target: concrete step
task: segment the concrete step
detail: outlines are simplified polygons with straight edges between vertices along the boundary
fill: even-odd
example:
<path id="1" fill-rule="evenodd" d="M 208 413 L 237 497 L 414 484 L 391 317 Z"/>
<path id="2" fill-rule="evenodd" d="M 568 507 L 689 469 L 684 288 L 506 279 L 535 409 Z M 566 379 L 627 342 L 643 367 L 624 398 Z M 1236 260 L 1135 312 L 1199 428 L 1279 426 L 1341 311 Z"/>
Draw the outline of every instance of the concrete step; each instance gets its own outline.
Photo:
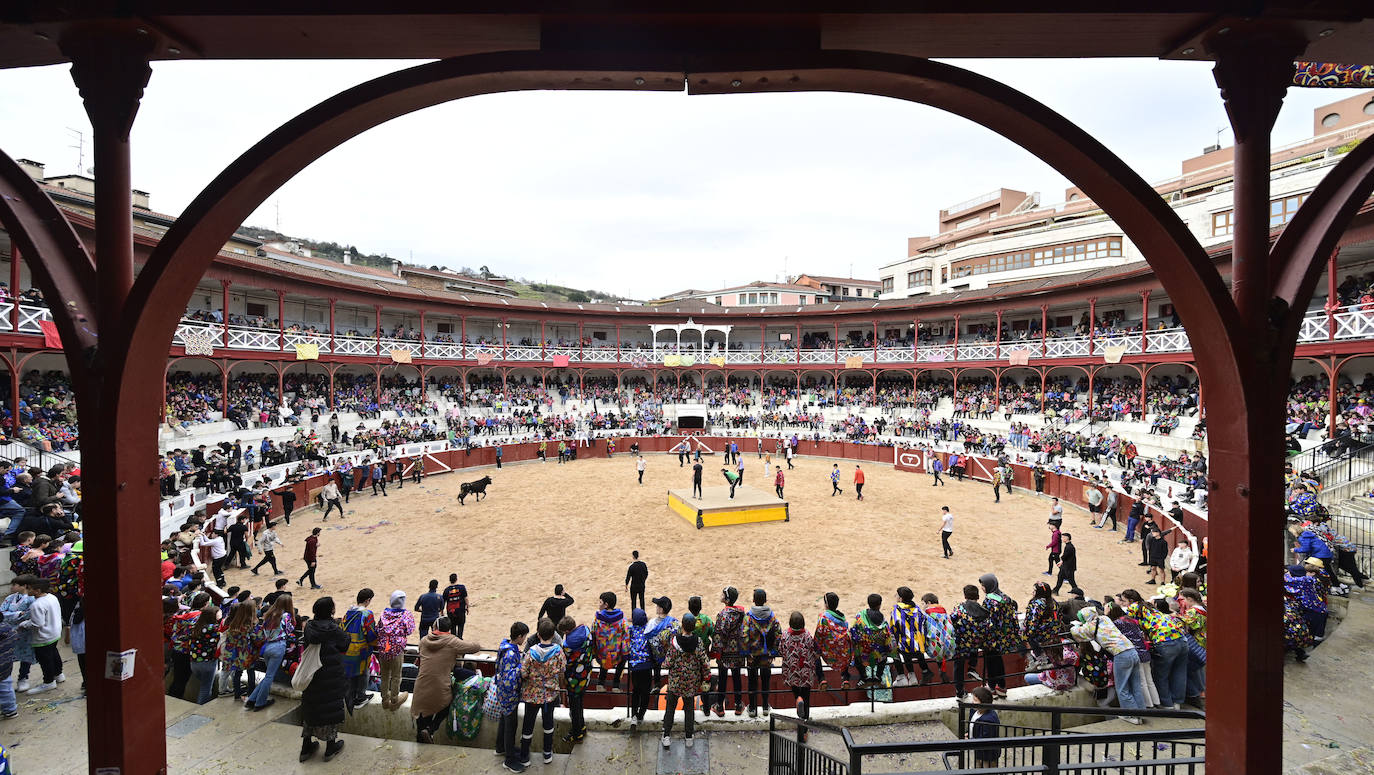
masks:
<path id="1" fill-rule="evenodd" d="M 1343 750 L 1326 757 L 1285 771 L 1294 775 L 1356 775 L 1362 773 L 1374 773 L 1374 748 L 1363 747 L 1355 749 Z"/>

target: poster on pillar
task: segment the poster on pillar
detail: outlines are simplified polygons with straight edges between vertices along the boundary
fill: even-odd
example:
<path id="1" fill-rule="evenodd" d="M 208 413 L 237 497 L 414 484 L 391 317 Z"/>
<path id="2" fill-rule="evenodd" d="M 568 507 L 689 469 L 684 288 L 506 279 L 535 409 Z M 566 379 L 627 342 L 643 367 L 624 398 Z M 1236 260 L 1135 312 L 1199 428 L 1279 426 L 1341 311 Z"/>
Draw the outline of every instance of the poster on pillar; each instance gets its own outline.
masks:
<path id="1" fill-rule="evenodd" d="M 569 366 L 570 362 L 570 356 L 565 354 L 560 355 L 554 355 L 552 359 L 553 366 L 556 368 L 564 368 Z"/>
<path id="2" fill-rule="evenodd" d="M 182 335 L 186 356 L 212 356 L 214 352 L 214 344 L 219 338 L 219 332 L 206 328 L 196 328 L 185 331 Z"/>
<path id="3" fill-rule="evenodd" d="M 1124 354 L 1128 350 L 1127 345 L 1109 345 L 1103 348 L 1103 354 L 1104 362 L 1113 364 L 1120 363 Z"/>
<path id="4" fill-rule="evenodd" d="M 1017 348 L 1008 353 L 1008 359 L 1009 365 L 1016 366 L 1024 366 L 1028 364 L 1031 353 L 1030 349 L 1022 348 Z"/>
<path id="5" fill-rule="evenodd" d="M 390 349 L 390 356 L 393 363 L 405 363 L 407 364 L 412 362 L 412 351 L 407 348 Z"/>
<path id="6" fill-rule="evenodd" d="M 296 360 L 318 360 L 319 354 L 318 346 L 313 343 L 303 342 L 295 343 Z"/>

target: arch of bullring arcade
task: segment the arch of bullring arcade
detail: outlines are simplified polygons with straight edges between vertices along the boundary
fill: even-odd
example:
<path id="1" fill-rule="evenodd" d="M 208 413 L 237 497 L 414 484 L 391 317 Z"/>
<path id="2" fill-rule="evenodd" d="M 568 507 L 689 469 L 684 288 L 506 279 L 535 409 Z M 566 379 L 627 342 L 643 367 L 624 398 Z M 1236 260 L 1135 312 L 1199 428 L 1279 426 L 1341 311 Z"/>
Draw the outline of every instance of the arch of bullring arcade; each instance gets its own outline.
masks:
<path id="1" fill-rule="evenodd" d="M 1055 168 L 1109 213 L 1146 257 L 1187 328 L 1194 364 L 1204 386 L 1210 438 L 1212 645 L 1227 658 L 1212 665 L 1206 756 L 1219 772 L 1277 772 L 1281 705 L 1280 589 L 1268 549 L 1282 519 L 1283 384 L 1316 280 L 1374 186 L 1374 146 L 1365 141 L 1333 169 L 1271 246 L 1268 212 L 1270 130 L 1298 58 L 1327 55 L 1374 61 L 1374 33 L 1359 15 L 1324 18 L 1298 5 L 1248 19 L 1223 15 L 1079 16 L 1080 29 L 1105 31 L 1090 48 L 1071 42 L 1043 15 L 1006 13 L 965 19 L 867 14 L 863 2 L 840 17 L 759 12 L 747 18 L 712 14 L 651 18 L 628 12 L 468 18 L 486 43 L 455 46 L 460 54 L 372 80 L 325 101 L 269 134 L 211 182 L 148 256 L 137 276 L 131 226 L 129 133 L 154 60 L 186 51 L 208 58 L 245 54 L 208 27 L 206 17 L 110 19 L 78 2 L 62 19 L 2 18 L 0 65 L 69 62 L 92 123 L 97 168 L 94 242 L 88 250 L 53 204 L 8 156 L 0 158 L 0 219 L 47 299 L 66 354 L 82 422 L 85 498 L 106 514 L 87 528 L 90 653 L 159 653 L 158 593 L 142 580 L 153 573 L 158 492 L 146 462 L 155 456 L 160 371 L 146 365 L 166 362 L 185 303 L 230 234 L 278 187 L 335 146 L 393 117 L 462 97 L 527 89 L 687 90 L 690 94 L 843 91 L 914 101 L 958 114 L 999 133 Z M 1209 58 L 1236 136 L 1234 239 L 1228 287 L 1214 261 L 1149 185 L 1095 138 L 1024 94 L 962 69 L 915 56 L 973 56 L 990 53 L 983 39 L 1000 41 L 1002 56 L 1136 55 Z M 88 714 L 91 771 L 156 772 L 166 767 L 159 664 L 155 658 L 139 658 L 131 681 L 92 680 Z M 320 57 L 359 54 L 433 57 L 434 43 L 417 34 L 421 19 L 379 11 L 342 18 L 304 12 L 291 22 L 331 40 L 358 24 L 372 25 L 351 47 L 322 44 L 293 54 Z M 264 34 L 255 55 L 270 58 L 282 41 Z M 902 31 L 924 45 L 894 42 L 891 31 Z M 922 25 L 945 25 L 936 36 Z"/>

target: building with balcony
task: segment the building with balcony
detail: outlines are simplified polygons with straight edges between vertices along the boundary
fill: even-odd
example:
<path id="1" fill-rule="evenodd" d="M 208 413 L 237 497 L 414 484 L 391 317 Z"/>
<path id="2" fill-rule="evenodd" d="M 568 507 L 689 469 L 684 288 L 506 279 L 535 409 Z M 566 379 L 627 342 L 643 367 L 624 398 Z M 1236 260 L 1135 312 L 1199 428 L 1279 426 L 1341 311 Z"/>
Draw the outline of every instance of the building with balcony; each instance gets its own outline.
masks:
<path id="1" fill-rule="evenodd" d="M 1001 188 L 940 211 L 936 235 L 909 238 L 905 258 L 880 267 L 881 298 L 888 299 L 983 289 L 1000 285 L 1126 265 L 1146 259 L 1113 221 L 1076 188 L 1068 188 L 1058 204 L 1041 205 L 1039 195 Z M 1271 228 L 1286 224 L 1318 182 L 1359 140 L 1374 133 L 1374 92 L 1364 92 L 1313 110 L 1313 135 L 1303 140 L 1275 148 L 1271 158 Z M 1233 149 L 1212 146 L 1198 156 L 1182 161 L 1180 175 L 1154 186 L 1206 248 L 1228 244 L 1231 236 Z"/>

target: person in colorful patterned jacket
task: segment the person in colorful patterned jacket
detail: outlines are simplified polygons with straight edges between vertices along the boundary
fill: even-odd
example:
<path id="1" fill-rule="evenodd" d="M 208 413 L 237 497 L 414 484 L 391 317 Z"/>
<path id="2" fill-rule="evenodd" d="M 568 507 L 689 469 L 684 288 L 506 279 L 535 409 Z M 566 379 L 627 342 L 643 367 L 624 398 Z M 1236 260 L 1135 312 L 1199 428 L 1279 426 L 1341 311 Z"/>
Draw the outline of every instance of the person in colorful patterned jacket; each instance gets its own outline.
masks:
<path id="1" fill-rule="evenodd" d="M 1122 592 L 1118 600 L 1125 608 L 1126 612 L 1139 621 L 1151 643 L 1151 670 L 1159 698 L 1159 706 L 1166 708 L 1175 707 L 1185 698 L 1188 650 L 1183 637 L 1185 629 L 1182 620 L 1171 614 L 1164 614 L 1143 600 L 1139 592 L 1132 588 Z"/>
<path id="2" fill-rule="evenodd" d="M 78 539 L 72 546 L 71 551 L 62 558 L 58 568 L 55 589 L 64 621 L 70 622 L 71 613 L 77 603 L 84 595 L 84 542 Z"/>
<path id="3" fill-rule="evenodd" d="M 928 660 L 938 663 L 942 681 L 949 682 L 948 662 L 955 657 L 954 629 L 948 612 L 940 603 L 938 597 L 932 593 L 927 593 L 922 596 L 923 653 Z"/>
<path id="4" fill-rule="evenodd" d="M 595 613 L 594 638 L 594 653 L 601 670 L 600 686 L 604 690 L 607 686 L 608 675 L 614 670 L 614 678 L 611 684 L 611 691 L 617 692 L 621 690 L 620 679 L 627 647 L 628 627 L 622 611 L 616 607 L 617 597 L 615 593 L 610 591 L 600 594 L 599 610 Z"/>
<path id="5" fill-rule="evenodd" d="M 412 612 L 407 607 L 406 592 L 397 589 L 389 597 L 389 607 L 383 610 L 378 621 L 378 636 L 376 646 L 381 675 L 382 708 L 394 712 L 408 699 L 409 693 L 400 692 L 404 655 L 409 636 L 417 630 Z"/>
<path id="6" fill-rule="evenodd" d="M 805 629 L 805 619 L 801 611 L 795 611 L 790 614 L 788 631 L 783 635 L 779 648 L 783 682 L 792 692 L 797 702 L 797 711 L 800 718 L 809 718 L 811 692 L 816 682 L 814 668 L 818 660 L 816 644 L 813 638 Z"/>
<path id="7" fill-rule="evenodd" d="M 839 611 L 839 596 L 833 592 L 827 592 L 824 596 L 825 611 L 820 616 L 816 625 L 814 638 L 817 650 L 831 670 L 839 674 L 841 689 L 849 689 L 850 667 L 853 661 L 853 653 L 852 640 L 849 633 L 849 625 L 844 614 Z M 828 688 L 819 659 L 815 668 L 819 687 L 823 690 Z"/>
<path id="8" fill-rule="evenodd" d="M 712 709 L 718 717 L 723 717 L 728 672 L 733 678 L 734 696 L 734 715 L 743 715 L 741 671 L 747 660 L 744 644 L 744 609 L 736 605 L 739 593 L 735 587 L 724 587 L 721 600 L 725 607 L 717 615 L 712 643 L 713 653 L 718 669 L 715 702 Z"/>
<path id="9" fill-rule="evenodd" d="M 669 748 L 677 701 L 681 698 L 683 705 L 685 736 L 684 745 L 690 749 L 693 745 L 695 718 L 694 705 L 696 696 L 700 693 L 709 691 L 710 677 L 709 658 L 704 644 L 697 634 L 695 617 L 689 613 L 683 617 L 681 631 L 673 634 L 668 640 L 665 662 L 669 677 L 665 687 L 665 714 L 663 724 L 662 746 Z"/>
<path id="10" fill-rule="evenodd" d="M 1017 619 L 1017 602 L 1001 591 L 996 575 L 989 573 L 978 578 L 984 592 L 984 604 L 991 614 L 990 639 L 985 648 L 986 679 L 990 689 L 1000 698 L 1007 697 L 1007 692 L 1003 654 L 1020 652 L 1025 646 Z"/>
<path id="11" fill-rule="evenodd" d="M 868 607 L 858 613 L 850 632 L 853 645 L 854 661 L 860 671 L 860 684 L 874 685 L 880 682 L 887 659 L 892 650 L 892 633 L 881 612 L 882 596 L 875 593 L 868 596 L 867 601 Z"/>
<path id="12" fill-rule="evenodd" d="M 1305 566 L 1295 564 L 1288 566 L 1284 576 L 1284 587 L 1286 592 L 1294 597 L 1300 608 L 1302 617 L 1307 624 L 1315 642 L 1319 643 L 1323 640 L 1328 613 L 1327 600 L 1318 577 Z"/>
<path id="13" fill-rule="evenodd" d="M 1196 588 L 1185 588 L 1179 592 L 1178 600 L 1180 611 L 1179 616 L 1188 632 L 1205 652 L 1207 645 L 1207 612 L 1202 595 Z M 1199 708 L 1203 708 L 1205 703 L 1200 697 L 1205 689 L 1205 659 L 1199 659 L 1190 648 L 1185 702 Z"/>
<path id="14" fill-rule="evenodd" d="M 348 609 L 343 617 L 342 628 L 349 639 L 348 647 L 342 656 L 342 665 L 349 682 L 348 702 L 355 707 L 365 705 L 371 697 L 367 692 L 371 656 L 379 640 L 376 618 L 370 608 L 374 595 L 372 589 L 364 588 L 357 593 L 356 604 Z"/>
<path id="15" fill-rule="evenodd" d="M 1042 581 L 1034 583 L 1032 599 L 1028 602 L 1024 624 L 1024 636 L 1035 658 L 1043 659 L 1045 646 L 1058 644 L 1061 640 L 1060 633 L 1064 631 L 1065 626 L 1060 617 L 1060 612 L 1048 583 Z"/>
<path id="16" fill-rule="evenodd" d="M 753 593 L 753 604 L 747 614 L 745 626 L 745 643 L 748 659 L 749 714 L 751 718 L 757 717 L 758 709 L 762 707 L 763 716 L 768 716 L 772 708 L 769 695 L 773 662 L 777 652 L 777 645 L 781 635 L 781 628 L 773 611 L 767 604 L 766 591 L 757 587 Z"/>
<path id="17" fill-rule="evenodd" d="M 964 599 L 950 615 L 955 637 L 955 671 L 954 680 L 957 697 L 961 699 L 965 696 L 964 686 L 966 676 L 971 674 L 981 681 L 971 669 L 976 667 L 978 656 L 992 639 L 992 621 L 990 611 L 979 602 L 980 594 L 979 586 L 965 585 L 963 589 Z"/>
<path id="18" fill-rule="evenodd" d="M 625 663 L 630 672 L 631 693 L 630 704 L 630 730 L 635 731 L 642 722 L 647 712 L 652 686 L 652 658 L 650 654 L 646 632 L 648 620 L 644 610 L 636 607 L 631 614 L 631 623 L 628 631 Z"/>
<path id="19" fill-rule="evenodd" d="M 663 596 L 650 601 L 655 607 L 655 615 L 646 627 L 645 634 L 649 646 L 652 663 L 653 682 L 656 686 L 661 682 L 662 670 L 670 638 L 679 631 L 678 619 L 670 615 L 673 604 L 670 598 Z"/>
<path id="20" fill-rule="evenodd" d="M 1283 621 L 1285 650 L 1294 651 L 1297 662 L 1305 662 L 1308 656 L 1307 650 L 1313 647 L 1314 641 L 1310 631 L 1302 615 L 1302 610 L 1295 596 L 1285 590 Z"/>
<path id="21" fill-rule="evenodd" d="M 524 657 L 521 667 L 521 700 L 525 706 L 520 749 L 521 764 L 527 766 L 530 759 L 530 750 L 536 718 L 542 718 L 543 726 L 542 750 L 544 764 L 552 763 L 553 758 L 554 710 L 565 675 L 568 661 L 562 647 L 554 641 L 556 626 L 549 618 L 543 618 L 537 625 L 538 644 L 531 647 Z"/>
<path id="22" fill-rule="evenodd" d="M 916 606 L 913 591 L 908 587 L 903 586 L 897 589 L 898 599 L 891 612 L 891 628 L 903 675 L 893 680 L 894 685 L 917 685 L 923 682 L 928 683 L 932 680 L 933 675 L 923 655 L 924 637 L 924 612 Z M 920 680 L 916 675 L 915 667 L 918 662 L 922 673 Z"/>
<path id="23" fill-rule="evenodd" d="M 593 635 L 591 629 L 585 625 L 578 625 L 572 616 L 564 616 L 557 625 L 557 632 L 561 637 L 566 660 L 565 679 L 570 717 L 570 729 L 563 742 L 580 743 L 585 739 L 586 731 L 584 716 L 585 691 L 589 683 L 593 664 Z"/>
<path id="24" fill-rule="evenodd" d="M 502 641 L 498 650 L 493 680 L 484 701 L 484 714 L 498 723 L 495 745 L 495 754 L 505 757 L 504 767 L 516 773 L 525 771 L 525 766 L 521 761 L 516 735 L 516 726 L 521 690 L 520 672 L 522 657 L 520 646 L 530 630 L 524 622 L 516 622 L 511 625 L 508 639 Z"/>
<path id="25" fill-rule="evenodd" d="M 1094 644 L 1112 660 L 1112 674 L 1117 690 L 1119 704 L 1122 709 L 1144 709 L 1146 696 L 1144 690 L 1139 654 L 1133 641 L 1117 627 L 1115 621 L 1107 616 L 1099 614 L 1096 608 L 1089 606 L 1080 610 L 1077 615 L 1078 622 L 1071 624 L 1070 631 L 1075 639 L 1090 644 Z M 1124 716 L 1124 720 L 1137 725 L 1143 723 L 1137 716 Z"/>
<path id="26" fill-rule="evenodd" d="M 253 668 L 259 656 L 259 649 L 254 648 L 252 636 L 257 621 L 252 603 L 242 603 L 232 606 L 220 626 L 220 645 L 218 657 L 224 670 L 231 676 L 234 701 L 238 701 L 252 692 L 255 687 L 256 672 Z M 248 679 L 246 687 L 242 683 L 243 675 L 246 670 Z"/>

